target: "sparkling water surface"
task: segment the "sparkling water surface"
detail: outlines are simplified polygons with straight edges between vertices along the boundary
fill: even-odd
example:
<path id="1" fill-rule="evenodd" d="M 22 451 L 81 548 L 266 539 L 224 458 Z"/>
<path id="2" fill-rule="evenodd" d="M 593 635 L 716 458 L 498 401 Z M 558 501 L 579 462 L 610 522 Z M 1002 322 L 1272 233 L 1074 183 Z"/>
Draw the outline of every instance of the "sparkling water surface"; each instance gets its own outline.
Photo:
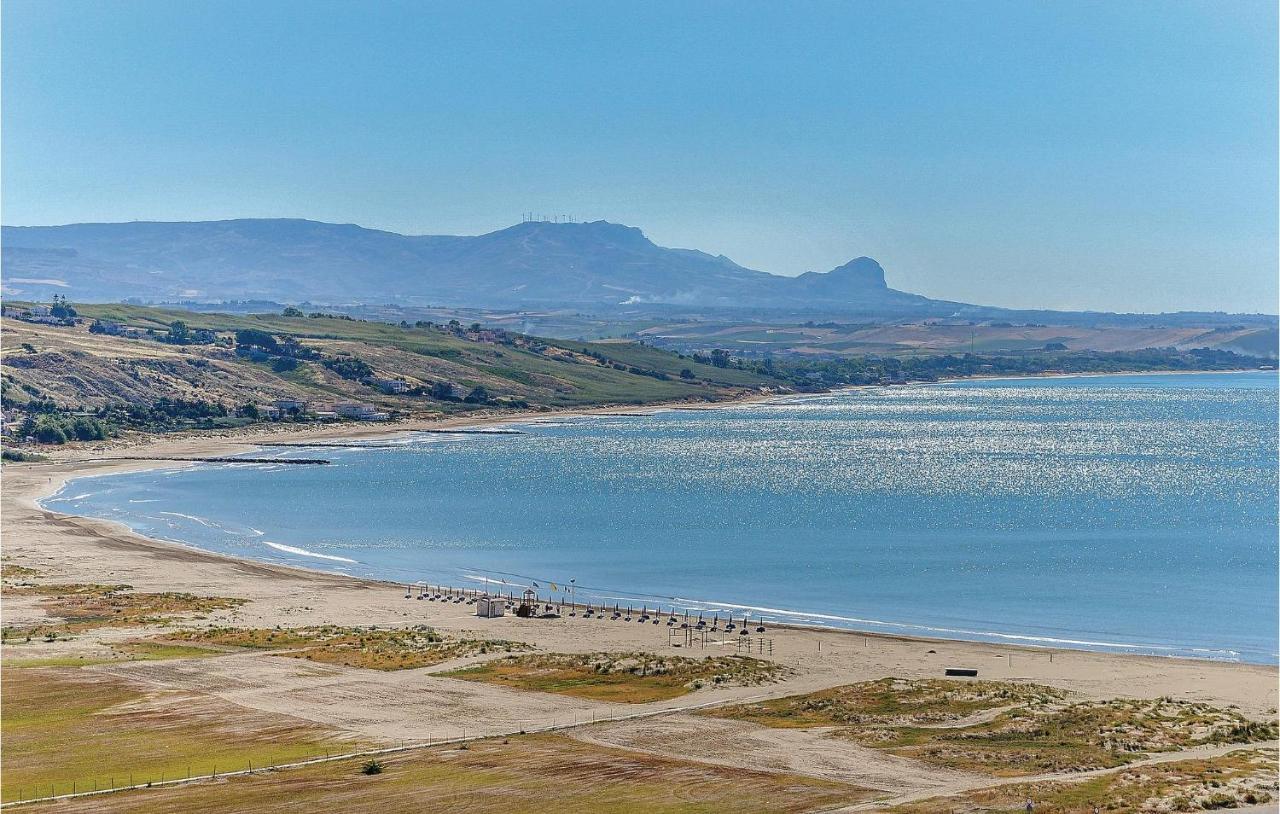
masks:
<path id="1" fill-rule="evenodd" d="M 543 592 L 576 579 L 578 599 L 726 610 L 753 609 L 767 619 L 944 637 L 1272 662 L 1277 660 L 1277 378 L 1273 372 L 994 380 L 859 390 L 708 410 L 662 410 L 648 416 L 551 419 L 517 425 L 524 435 L 411 435 L 372 449 L 323 449 L 332 466 L 210 465 L 77 479 L 44 503 L 49 509 L 121 521 L 143 534 L 239 556 L 355 574 L 479 587 L 504 580 L 514 591 L 536 580 Z M 317 457 L 316 449 L 267 449 L 285 456 Z"/>

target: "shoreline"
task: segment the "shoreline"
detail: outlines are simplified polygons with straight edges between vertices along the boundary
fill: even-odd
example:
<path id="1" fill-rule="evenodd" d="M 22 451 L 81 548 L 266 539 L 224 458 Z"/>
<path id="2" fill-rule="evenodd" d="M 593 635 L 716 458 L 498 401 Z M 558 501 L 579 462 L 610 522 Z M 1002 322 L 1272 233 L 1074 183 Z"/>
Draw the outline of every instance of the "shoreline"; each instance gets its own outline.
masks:
<path id="1" fill-rule="evenodd" d="M 668 401 L 637 405 L 615 404 L 495 413 L 483 411 L 477 414 L 429 418 L 410 418 L 393 422 L 368 422 L 352 421 L 329 424 L 284 425 L 266 422 L 237 429 L 208 431 L 186 430 L 170 434 L 137 435 L 104 443 L 79 442 L 63 456 L 58 449 L 38 451 L 50 458 L 45 461 L 11 462 L 6 465 L 31 465 L 78 462 L 91 463 L 103 461 L 106 457 L 72 458 L 71 453 L 82 450 L 102 452 L 137 449 L 178 447 L 195 455 L 217 455 L 199 450 L 230 450 L 230 445 L 271 446 L 274 439 L 297 446 L 309 446 L 308 439 L 325 442 L 360 441 L 394 438 L 411 432 L 468 428 L 559 419 L 617 415 L 620 410 L 637 412 L 672 410 L 713 410 L 783 399 L 827 396 L 873 389 L 930 386 L 975 382 L 1111 377 L 1115 376 L 1265 374 L 1280 376 L 1280 371 L 1250 368 L 1222 370 L 1180 370 L 1048 373 L 1017 375 L 978 375 L 888 384 L 850 384 L 814 392 L 767 392 L 745 391 L 717 401 Z"/>
<path id="2" fill-rule="evenodd" d="M 764 623 L 768 630 L 785 629 L 886 639 L 905 642 L 980 644 L 1033 653 L 1072 652 L 1114 656 L 1271 667 L 1280 667 L 1280 657 L 1272 661 L 1246 659 L 1230 647 L 1197 647 L 1166 644 L 1133 644 L 1082 640 L 997 631 L 952 629 L 918 623 L 839 617 L 831 613 L 739 604 L 707 599 L 665 596 L 598 586 L 589 590 L 634 594 L 635 599 L 614 602 L 575 600 L 539 595 L 538 603 L 579 611 L 594 607 L 597 613 L 619 606 L 623 611 L 634 610 L 634 604 L 653 603 L 653 617 L 706 615 L 736 622 L 742 617 L 750 621 L 750 628 Z M 529 586 L 514 582 L 504 584 L 505 590 L 486 590 L 482 581 L 478 587 L 435 582 L 433 576 L 411 582 L 373 574 L 357 574 L 327 569 L 318 563 L 310 565 L 228 554 L 183 541 L 149 536 L 118 520 L 67 513 L 44 507 L 41 501 L 54 496 L 72 482 L 122 473 L 114 470 L 86 475 L 66 474 L 55 491 L 35 498 L 37 509 L 60 518 L 104 524 L 151 545 L 174 548 L 196 555 L 364 585 L 397 591 L 411 586 L 430 585 L 441 591 L 468 596 L 514 596 Z M 302 556 L 360 564 L 356 561 L 314 553 L 284 544 L 268 543 L 272 548 Z M 825 623 L 812 618 L 790 621 L 779 617 L 828 617 L 852 624 Z M 159 466 L 124 470 L 139 471 L 170 468 L 161 462 Z M 1186 655 L 1190 650 L 1233 655 Z M 550 582 L 547 577 L 515 577 Z"/>
<path id="3" fill-rule="evenodd" d="M 840 618 L 853 624 L 828 624 L 809 618 L 799 621 L 787 621 L 769 617 L 768 627 L 929 643 L 973 643 L 1037 653 L 1064 651 L 1122 657 L 1274 667 L 1277 662 L 1246 660 L 1233 648 L 1198 648 L 1158 644 L 1129 644 L 1043 637 L 1049 641 L 1036 644 L 1034 635 L 976 630 L 953 630 L 915 623 Z M 174 548 L 194 555 L 328 579 L 352 581 L 370 587 L 402 587 L 407 583 L 376 575 L 354 575 L 326 570 L 319 566 L 279 563 L 269 560 L 225 554 L 181 541 L 150 537 L 118 521 L 59 512 L 45 507 L 43 501 L 60 493 L 73 480 L 137 471 L 186 468 L 202 461 L 182 461 L 137 455 L 127 458 L 66 459 L 6 465 L 5 469 L 58 466 L 64 469 L 48 479 L 45 487 L 25 496 L 34 510 L 54 518 L 102 524 L 114 534 L 135 539 L 142 545 Z M 269 433 L 271 438 L 299 436 L 327 441 L 346 440 L 364 441 L 405 436 L 425 428 L 446 432 L 448 428 L 485 427 L 570 418 L 617 415 L 617 406 L 462 417 L 416 423 L 414 427 L 378 425 L 358 428 L 347 425 L 287 429 Z M 228 448 L 259 450 L 272 444 L 270 438 L 246 438 L 238 432 L 230 437 L 186 436 L 179 438 L 152 438 L 141 444 L 142 449 L 178 447 L 187 453 L 227 454 Z M 636 594 L 635 603 L 650 600 L 666 605 L 683 602 L 682 610 L 729 613 L 746 612 L 748 616 L 775 615 L 824 618 L 830 614 L 642 594 Z M 638 410 L 714 410 L 784 398 L 819 397 L 885 386 L 861 385 L 810 394 L 747 394 L 730 400 L 693 405 L 686 402 L 665 403 L 633 408 Z M 1154 372 L 1130 373 L 1047 374 L 1030 376 L 967 377 L 950 381 L 1143 375 Z M 1271 373 L 1275 371 L 1158 371 L 1168 375 L 1252 372 Z M 1194 650 L 1234 654 L 1235 658 L 1185 655 Z M 893 387 L 934 385 L 948 382 L 911 382 Z M 484 590 L 450 585 L 457 591 Z M 586 607 L 588 603 L 579 600 L 575 607 Z M 1162 655 L 1160 648 L 1178 652 Z M 306 447 L 305 440 L 291 442 Z M 512 584 L 509 589 L 526 587 Z"/>

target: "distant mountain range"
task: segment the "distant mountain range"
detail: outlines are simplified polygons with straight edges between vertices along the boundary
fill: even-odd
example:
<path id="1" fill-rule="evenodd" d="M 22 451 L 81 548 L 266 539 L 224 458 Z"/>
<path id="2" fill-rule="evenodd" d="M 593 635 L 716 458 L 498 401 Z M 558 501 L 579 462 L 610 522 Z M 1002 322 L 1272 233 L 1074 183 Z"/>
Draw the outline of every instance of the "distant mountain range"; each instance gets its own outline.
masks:
<path id="1" fill-rule="evenodd" d="M 480 236 L 409 236 L 361 227 L 292 219 L 244 219 L 206 222 L 145 222 L 2 228 L 5 296 L 44 299 L 57 292 L 80 301 L 114 301 L 129 298 L 152 302 L 250 300 L 328 304 L 383 303 L 501 308 L 567 306 L 594 310 L 624 307 L 746 309 L 898 317 L 991 318 L 1003 315 L 1039 314 L 935 300 L 889 288 L 879 263 L 864 256 L 827 272 L 787 277 L 746 268 L 723 256 L 655 245 L 637 228 L 600 221 L 585 223 L 527 222 Z"/>

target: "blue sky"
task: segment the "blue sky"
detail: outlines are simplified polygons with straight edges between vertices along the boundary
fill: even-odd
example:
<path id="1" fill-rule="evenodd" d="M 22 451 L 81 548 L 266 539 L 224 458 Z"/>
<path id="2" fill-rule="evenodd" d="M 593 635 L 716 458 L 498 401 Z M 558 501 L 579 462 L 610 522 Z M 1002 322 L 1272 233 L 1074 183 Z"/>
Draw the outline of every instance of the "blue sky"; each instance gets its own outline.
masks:
<path id="1" fill-rule="evenodd" d="M 657 243 L 722 253 L 747 266 L 785 274 L 826 270 L 864 253 L 882 261 L 893 286 L 934 296 L 1008 306 L 1132 310 L 1277 311 L 1277 20 L 1274 2 L 746 2 L 573 2 L 395 3 L 6 0 L 3 6 L 3 223 L 16 224 L 286 216 L 354 223 L 408 233 L 480 233 L 515 223 L 526 210 L 639 225 Z"/>

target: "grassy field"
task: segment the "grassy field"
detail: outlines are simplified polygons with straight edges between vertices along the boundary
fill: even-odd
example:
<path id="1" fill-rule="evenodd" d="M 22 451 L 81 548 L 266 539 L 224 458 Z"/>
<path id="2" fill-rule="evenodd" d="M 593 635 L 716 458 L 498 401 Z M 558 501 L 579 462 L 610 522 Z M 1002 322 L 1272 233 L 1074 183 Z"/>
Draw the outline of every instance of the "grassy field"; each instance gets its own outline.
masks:
<path id="1" fill-rule="evenodd" d="M 563 736 L 539 735 L 475 742 L 468 749 L 444 748 L 419 751 L 381 759 L 382 773 L 364 776 L 359 760 L 328 763 L 281 773 L 234 778 L 176 789 L 156 789 L 119 794 L 57 805 L 58 812 L 161 814 L 256 812 L 263 814 L 304 811 L 382 812 L 419 810 L 469 814 L 505 814 L 522 811 L 552 811 L 561 814 L 594 814 L 605 811 L 621 814 L 767 814 L 810 811 L 856 802 L 869 796 L 859 787 L 791 775 L 732 769 L 583 744 Z"/>
<path id="2" fill-rule="evenodd" d="M 126 585 L 76 584 L 44 584 L 40 585 L 6 585 L 3 590 L 7 596 L 41 596 L 38 604 L 48 614 L 61 620 L 25 626 L 5 626 L 1 632 L 5 643 L 61 638 L 101 627 L 131 627 L 170 621 L 176 618 L 199 618 L 211 612 L 240 606 L 244 600 L 224 597 L 202 597 L 187 593 L 167 592 L 154 593 L 136 592 Z"/>
<path id="3" fill-rule="evenodd" d="M 887 679 L 760 703 L 722 708 L 703 713 L 781 727 L 840 726 L 838 734 L 868 746 L 941 766 L 1002 776 L 1116 767 L 1153 753 L 1209 744 L 1271 741 L 1277 737 L 1276 725 L 1251 722 L 1235 711 L 1168 699 L 1071 702 L 1055 690 L 1034 685 L 932 680 L 910 681 Z"/>
<path id="4" fill-rule="evenodd" d="M 460 657 L 494 652 L 509 653 L 528 648 L 521 643 L 502 640 L 469 639 L 440 635 L 427 626 L 395 628 L 321 626 L 308 628 L 272 629 L 213 628 L 167 634 L 157 646 L 179 647 L 186 643 L 209 644 L 226 647 L 283 651 L 281 655 L 323 663 L 368 669 L 389 670 L 410 669 L 429 666 Z"/>
<path id="5" fill-rule="evenodd" d="M 54 793 L 93 788 L 166 778 L 245 768 L 251 760 L 257 766 L 352 749 L 352 744 L 321 728 L 287 717 L 255 712 L 217 699 L 185 693 L 146 691 L 121 679 L 87 669 L 36 668 L 5 671 L 2 687 L 4 765 L 0 793 L 4 801 Z"/>
<path id="6" fill-rule="evenodd" d="M 1145 766 L 1076 782 L 1047 782 L 1005 785 L 952 797 L 937 798 L 889 809 L 894 814 L 1021 814 L 1028 799 L 1034 800 L 1036 814 L 1074 814 L 1091 811 L 1095 805 L 1109 814 L 1183 812 L 1233 808 L 1270 803 L 1277 798 L 1277 758 L 1274 750 L 1242 750 L 1223 756 L 1200 760 L 1188 760 Z"/>
<path id="7" fill-rule="evenodd" d="M 104 319 L 164 334 L 174 320 L 230 338 L 236 330 L 254 329 L 294 339 L 330 361 L 346 355 L 371 366 L 376 377 L 404 380 L 417 387 L 448 381 L 467 391 L 482 386 L 493 398 L 506 397 L 548 407 L 722 399 L 743 389 L 779 383 L 753 373 L 701 364 L 671 353 L 629 342 L 573 342 L 512 335 L 503 341 L 448 330 L 343 319 L 254 315 L 226 315 L 116 304 L 78 306 L 84 320 Z M 344 378 L 317 360 L 303 360 L 295 371 L 276 371 L 271 360 L 253 362 L 220 345 L 171 345 L 149 340 L 89 334 L 87 324 L 71 327 L 41 325 L 5 319 L 3 366 L 6 398 L 18 405 L 32 398 L 51 398 L 64 408 L 100 407 L 114 400 L 148 403 L 163 397 L 214 400 L 233 406 L 288 397 L 318 402 L 358 400 L 413 414 L 450 413 L 477 409 L 477 405 L 419 396 L 385 394 L 372 385 Z"/>
<path id="8" fill-rule="evenodd" d="M 500 684 L 526 690 L 555 693 L 614 703 L 645 703 L 679 697 L 704 686 L 755 685 L 777 680 L 786 670 L 770 662 L 739 656 L 709 657 L 705 659 L 654 656 L 637 653 L 593 653 L 589 654 L 538 654 L 511 656 L 449 673 L 450 677 Z"/>

